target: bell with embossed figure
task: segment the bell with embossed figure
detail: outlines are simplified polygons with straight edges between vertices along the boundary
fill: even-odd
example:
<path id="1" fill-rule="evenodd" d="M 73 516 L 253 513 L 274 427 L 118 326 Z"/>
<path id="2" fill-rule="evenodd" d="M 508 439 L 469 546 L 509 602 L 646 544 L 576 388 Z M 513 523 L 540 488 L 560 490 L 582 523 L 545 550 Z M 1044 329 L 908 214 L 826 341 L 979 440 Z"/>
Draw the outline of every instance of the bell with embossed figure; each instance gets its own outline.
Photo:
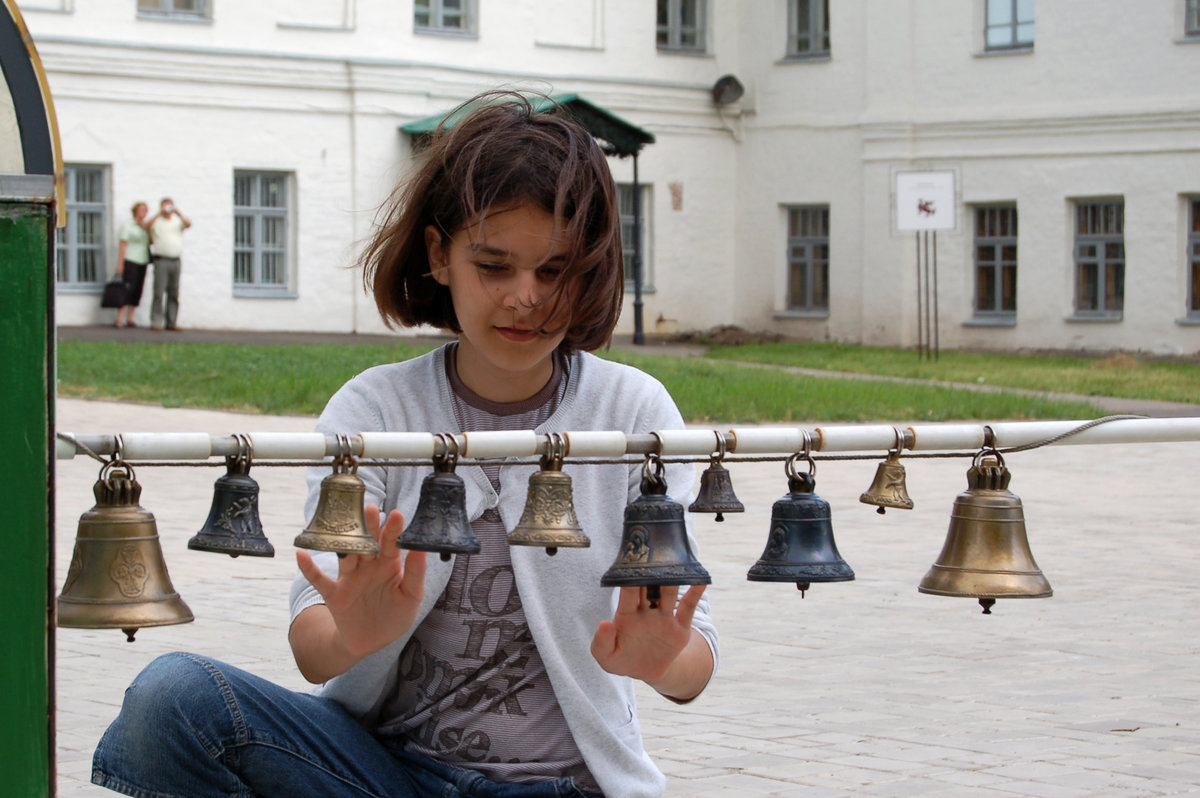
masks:
<path id="1" fill-rule="evenodd" d="M 333 461 L 333 473 L 322 480 L 316 510 L 308 525 L 294 540 L 294 545 L 299 548 L 335 552 L 341 555 L 351 554 L 373 556 L 380 552 L 378 543 L 367 530 L 364 512 L 365 485 L 357 475 L 357 463 L 351 454 L 343 454 Z"/>
<path id="2" fill-rule="evenodd" d="M 711 577 L 694 557 L 688 539 L 683 505 L 668 496 L 663 463 L 656 456 L 646 458 L 641 483 L 641 496 L 625 507 L 623 535 L 616 560 L 601 578 L 601 585 L 608 587 L 646 586 L 651 608 L 657 606 L 662 586 L 711 584 Z"/>
<path id="3" fill-rule="evenodd" d="M 696 498 L 687 509 L 694 513 L 715 513 L 714 521 L 721 522 L 725 519 L 723 513 L 737 513 L 744 512 L 744 506 L 734 493 L 730 473 L 722 464 L 725 455 L 726 447 L 724 436 L 716 433 L 718 449 L 710 458 L 710 464 L 701 474 L 700 487 Z"/>
<path id="4" fill-rule="evenodd" d="M 396 543 L 400 548 L 438 553 L 443 561 L 448 561 L 452 554 L 472 554 L 481 552 L 481 544 L 473 530 L 467 515 L 465 503 L 465 483 L 455 471 L 458 450 L 457 443 L 452 435 L 438 435 L 444 445 L 433 457 L 434 472 L 426 476 L 422 483 L 417 507 L 410 523 Z"/>
<path id="5" fill-rule="evenodd" d="M 807 473 L 796 472 L 794 455 L 785 463 L 789 484 L 789 493 L 774 503 L 768 542 L 761 557 L 749 570 L 747 577 L 749 581 L 780 582 L 794 582 L 803 595 L 812 583 L 850 581 L 855 578 L 854 572 L 841 556 L 835 544 L 831 522 L 830 504 L 815 493 L 815 463 L 808 457 L 811 471 Z"/>
<path id="6" fill-rule="evenodd" d="M 226 458 L 227 473 L 215 481 L 213 499 L 209 515 L 201 530 L 188 541 L 188 549 L 227 554 L 232 557 L 246 556 L 273 557 L 276 552 L 264 533 L 258 511 L 259 484 L 248 474 L 251 463 L 248 438 L 236 434 L 240 445 L 239 454 Z"/>
<path id="7" fill-rule="evenodd" d="M 549 451 L 542 458 L 539 470 L 530 476 L 526 503 L 519 524 L 506 536 L 507 544 L 545 547 L 547 555 L 554 555 L 559 547 L 589 547 L 591 542 L 583 532 L 574 509 L 571 478 L 562 471 L 564 442 L 561 435 L 554 432 L 551 436 Z"/>
<path id="8" fill-rule="evenodd" d="M 120 628 L 131 643 L 139 628 L 186 623 L 194 620 L 194 616 L 172 585 L 163 556 L 154 516 L 139 505 L 141 489 L 129 464 L 115 461 L 105 464 L 94 487 L 96 504 L 80 517 L 73 555 L 57 604 L 57 626 L 69 628 Z"/>

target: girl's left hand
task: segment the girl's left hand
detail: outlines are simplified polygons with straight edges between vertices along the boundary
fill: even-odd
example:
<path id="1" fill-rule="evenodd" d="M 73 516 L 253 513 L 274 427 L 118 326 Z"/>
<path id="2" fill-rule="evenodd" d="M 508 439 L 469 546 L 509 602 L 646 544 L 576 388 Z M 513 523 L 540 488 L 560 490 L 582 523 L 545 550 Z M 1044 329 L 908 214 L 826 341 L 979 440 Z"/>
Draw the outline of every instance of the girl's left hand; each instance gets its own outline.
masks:
<path id="1" fill-rule="evenodd" d="M 601 622 L 594 636 L 590 649 L 594 658 L 609 673 L 640 679 L 653 686 L 662 679 L 691 640 L 693 615 L 706 586 L 694 585 L 679 599 L 679 586 L 665 586 L 661 588 L 661 598 L 656 601 L 657 607 L 651 608 L 644 587 L 621 587 L 616 613 L 611 621 Z"/>

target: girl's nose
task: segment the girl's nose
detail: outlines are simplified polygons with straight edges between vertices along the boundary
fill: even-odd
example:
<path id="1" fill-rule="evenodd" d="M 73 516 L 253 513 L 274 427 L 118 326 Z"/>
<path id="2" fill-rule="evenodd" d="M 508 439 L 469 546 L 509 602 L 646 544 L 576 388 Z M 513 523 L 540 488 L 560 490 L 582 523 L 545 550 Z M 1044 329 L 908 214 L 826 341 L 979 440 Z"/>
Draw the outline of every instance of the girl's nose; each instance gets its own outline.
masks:
<path id="1" fill-rule="evenodd" d="M 536 276 L 531 273 L 518 273 L 506 288 L 503 303 L 505 308 L 518 311 L 529 310 L 538 304 L 539 298 L 537 288 Z"/>

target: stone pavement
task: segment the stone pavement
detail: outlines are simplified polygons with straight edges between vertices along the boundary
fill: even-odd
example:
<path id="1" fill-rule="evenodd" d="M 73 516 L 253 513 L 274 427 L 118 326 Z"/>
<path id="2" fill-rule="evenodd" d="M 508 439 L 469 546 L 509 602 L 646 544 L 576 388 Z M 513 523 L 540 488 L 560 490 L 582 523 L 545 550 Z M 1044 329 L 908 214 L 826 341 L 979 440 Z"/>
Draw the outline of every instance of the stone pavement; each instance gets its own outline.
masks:
<path id="1" fill-rule="evenodd" d="M 1054 446 L 1008 455 L 1013 491 L 1022 497 L 1032 551 L 1055 591 L 1053 599 L 1000 601 L 986 617 L 973 600 L 920 595 L 915 587 L 942 547 L 954 497 L 965 488 L 966 459 L 903 459 L 916 509 L 880 515 L 857 499 L 874 477 L 876 460 L 821 461 L 816 492 L 830 502 L 838 547 L 858 576 L 855 582 L 814 585 L 805 599 L 790 585 L 746 582 L 745 573 L 763 551 L 772 503 L 787 491 L 781 463 L 730 462 L 734 486 L 747 511 L 719 523 L 699 517 L 700 560 L 711 573 L 713 610 L 723 638 L 723 663 L 711 686 L 696 702 L 678 707 L 644 690 L 640 710 L 647 746 L 669 778 L 670 798 L 721 796 L 1050 796 L 1054 797 L 1200 795 L 1200 624 L 1196 598 L 1200 543 L 1196 523 L 1194 475 L 1200 470 L 1200 449 L 1193 443 Z M 292 539 L 302 526 L 303 483 L 299 469 L 255 466 L 264 526 L 278 553 L 273 560 L 189 552 L 185 543 L 204 522 L 221 463 L 202 468 L 140 467 L 143 506 L 155 514 L 172 582 L 197 617 L 192 624 L 141 630 L 131 645 L 118 630 L 57 630 L 58 795 L 69 798 L 110 795 L 88 783 L 91 751 L 136 671 L 160 652 L 185 648 L 222 658 L 292 687 L 304 688 L 286 647 L 286 592 L 294 567 Z M 59 399 L 57 429 L 68 432 L 199 431 L 214 433 L 311 430 L 312 420 Z M 66 574 L 79 515 L 90 507 L 98 463 L 81 457 L 57 463 L 57 576 Z"/>

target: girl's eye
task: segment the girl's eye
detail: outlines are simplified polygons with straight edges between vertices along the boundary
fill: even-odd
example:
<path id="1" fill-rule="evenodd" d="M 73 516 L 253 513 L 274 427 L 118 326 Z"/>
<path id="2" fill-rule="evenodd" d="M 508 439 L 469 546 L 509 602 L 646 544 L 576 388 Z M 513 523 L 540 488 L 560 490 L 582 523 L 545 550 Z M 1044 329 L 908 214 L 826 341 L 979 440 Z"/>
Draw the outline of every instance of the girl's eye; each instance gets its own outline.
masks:
<path id="1" fill-rule="evenodd" d="M 539 276 L 543 281 L 550 282 L 556 281 L 563 274 L 563 268 L 555 266 L 555 267 L 541 267 L 538 272 Z"/>
<path id="2" fill-rule="evenodd" d="M 504 272 L 508 269 L 504 264 L 485 262 L 479 262 L 476 264 L 478 269 L 488 274 L 499 274 Z"/>

